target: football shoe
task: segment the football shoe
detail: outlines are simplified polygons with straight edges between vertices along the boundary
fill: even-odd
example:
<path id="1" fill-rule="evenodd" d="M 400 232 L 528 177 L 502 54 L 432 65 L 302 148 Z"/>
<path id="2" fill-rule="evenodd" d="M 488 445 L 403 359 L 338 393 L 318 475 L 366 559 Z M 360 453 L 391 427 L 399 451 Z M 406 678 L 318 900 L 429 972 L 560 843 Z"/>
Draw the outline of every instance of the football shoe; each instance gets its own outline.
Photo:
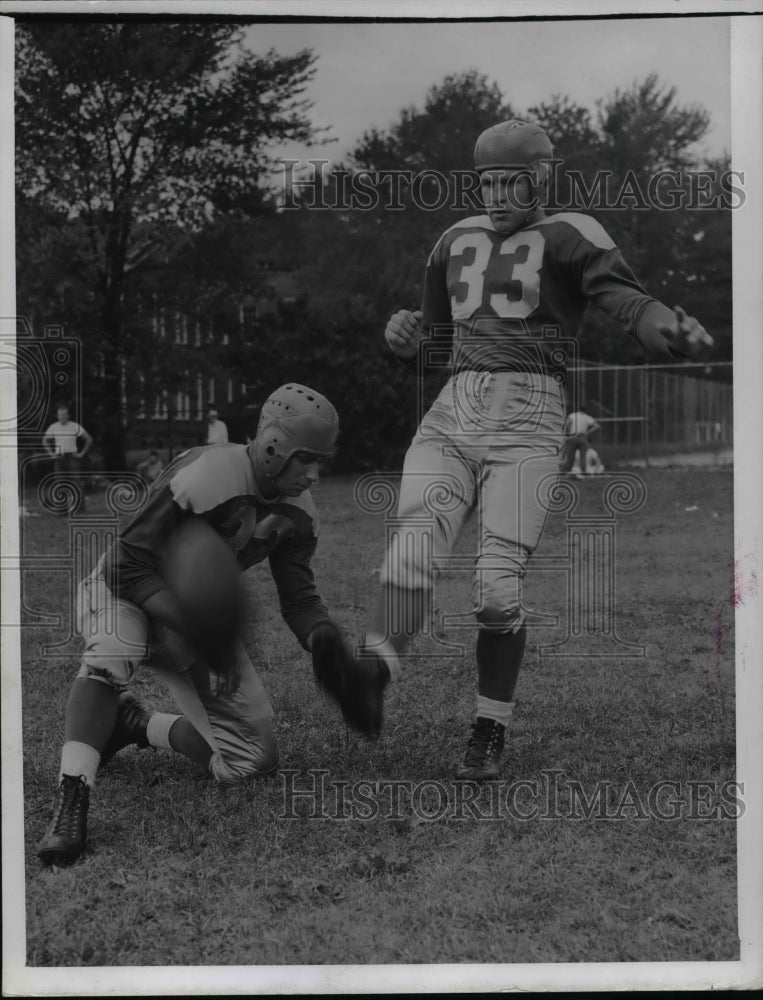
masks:
<path id="1" fill-rule="evenodd" d="M 127 746 L 135 745 L 142 749 L 150 747 L 147 736 L 147 728 L 150 714 L 136 698 L 127 692 L 121 692 L 119 699 L 117 715 L 113 731 L 101 754 L 99 767 L 104 767 L 120 751 Z"/>
<path id="2" fill-rule="evenodd" d="M 87 815 L 89 804 L 89 788 L 84 777 L 64 775 L 59 786 L 57 801 L 52 819 L 44 835 L 37 848 L 37 854 L 44 865 L 72 863 L 84 852 L 87 835 Z"/>
<path id="3" fill-rule="evenodd" d="M 498 777 L 501 757 L 505 743 L 505 727 L 496 721 L 478 716 L 473 724 L 464 758 L 457 768 L 458 778 L 480 781 L 489 780 Z"/>

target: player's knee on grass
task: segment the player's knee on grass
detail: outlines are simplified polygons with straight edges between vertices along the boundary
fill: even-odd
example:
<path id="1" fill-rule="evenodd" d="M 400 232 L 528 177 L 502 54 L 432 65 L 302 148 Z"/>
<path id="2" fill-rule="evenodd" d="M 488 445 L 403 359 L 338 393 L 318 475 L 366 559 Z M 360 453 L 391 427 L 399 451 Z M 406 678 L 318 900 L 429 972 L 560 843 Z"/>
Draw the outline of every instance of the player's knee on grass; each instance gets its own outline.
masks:
<path id="1" fill-rule="evenodd" d="M 272 729 L 262 729 L 255 738 L 237 741 L 235 749 L 229 746 L 211 757 L 209 768 L 217 782 L 229 784 L 238 782 L 251 776 L 266 774 L 276 768 L 279 762 L 279 754 L 277 741 Z"/>

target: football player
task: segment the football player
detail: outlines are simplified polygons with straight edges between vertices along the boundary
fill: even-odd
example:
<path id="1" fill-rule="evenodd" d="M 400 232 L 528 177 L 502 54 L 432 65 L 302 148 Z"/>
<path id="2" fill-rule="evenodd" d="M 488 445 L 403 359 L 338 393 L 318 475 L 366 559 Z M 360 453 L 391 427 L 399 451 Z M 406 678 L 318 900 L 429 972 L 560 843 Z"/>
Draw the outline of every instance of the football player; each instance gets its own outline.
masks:
<path id="1" fill-rule="evenodd" d="M 240 640 L 230 632 L 234 621 L 221 604 L 222 634 L 205 635 L 176 593 L 193 591 L 193 580 L 180 580 L 174 592 L 168 583 L 174 540 L 191 525 L 224 542 L 227 560 L 244 570 L 267 558 L 277 587 L 283 617 L 301 645 L 311 652 L 317 680 L 339 702 L 347 723 L 364 732 L 370 725 L 357 679 L 358 666 L 316 590 L 311 564 L 317 538 L 317 516 L 309 490 L 319 477 L 319 465 L 334 449 L 339 424 L 333 404 L 316 391 L 294 383 L 278 388 L 264 403 L 255 439 L 248 445 L 228 444 L 193 448 L 177 457 L 153 483 L 140 510 L 78 590 L 78 629 L 86 639 L 81 668 L 68 697 L 57 801 L 52 819 L 37 851 L 43 863 L 73 862 L 85 849 L 87 812 L 97 770 L 126 745 L 172 749 L 200 763 L 221 783 L 272 771 L 279 761 L 270 700 Z M 177 704 L 179 713 L 149 712 L 126 690 L 140 664 L 152 668 L 161 676 Z M 203 579 L 214 572 L 208 547 L 198 549 L 197 564 L 184 562 L 213 600 L 215 582 Z"/>
<path id="2" fill-rule="evenodd" d="M 566 345 L 576 336 L 587 305 L 594 304 L 625 325 L 650 355 L 662 358 L 683 355 L 712 340 L 697 320 L 652 298 L 639 283 L 609 235 L 594 218 L 570 211 L 547 216 L 543 207 L 553 152 L 548 135 L 536 124 L 512 119 L 487 129 L 477 138 L 474 159 L 486 213 L 458 221 L 436 242 L 426 265 L 421 311 L 401 310 L 390 317 L 384 333 L 388 347 L 412 370 L 422 371 L 445 352 L 451 367 L 450 378 L 421 423 L 406 456 L 398 504 L 399 528 L 386 554 L 380 578 L 382 584 L 362 651 L 373 672 L 376 725 L 381 725 L 384 684 L 400 675 L 399 657 L 431 612 L 433 580 L 440 559 L 452 550 L 471 512 L 477 511 L 479 537 L 473 584 L 473 608 L 478 624 L 476 647 L 478 686 L 475 717 L 458 776 L 479 781 L 497 776 L 526 639 L 521 585 L 530 555 L 537 546 L 547 513 L 546 492 L 558 472 L 564 442 Z"/>

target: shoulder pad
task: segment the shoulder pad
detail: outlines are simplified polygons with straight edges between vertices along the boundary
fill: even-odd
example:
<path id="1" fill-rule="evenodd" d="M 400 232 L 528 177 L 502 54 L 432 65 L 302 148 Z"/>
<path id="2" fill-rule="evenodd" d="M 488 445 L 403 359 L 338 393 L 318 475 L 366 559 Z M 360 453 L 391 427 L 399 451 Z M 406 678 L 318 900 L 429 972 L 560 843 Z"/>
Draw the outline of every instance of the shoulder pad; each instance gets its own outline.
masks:
<path id="1" fill-rule="evenodd" d="M 561 212 L 536 222 L 531 228 L 539 227 L 559 223 L 565 223 L 572 227 L 579 235 L 598 248 L 604 250 L 614 249 L 616 245 L 609 235 L 600 223 L 592 217 L 581 213 L 573 212 Z"/>
<path id="2" fill-rule="evenodd" d="M 182 508 L 199 514 L 209 511 L 235 496 L 254 493 L 254 477 L 245 445 L 230 444 L 213 446 L 199 450 L 199 454 L 177 471 L 170 481 L 170 487 L 174 500 Z"/>
<path id="3" fill-rule="evenodd" d="M 315 502 L 310 491 L 307 490 L 296 497 L 290 497 L 286 500 L 281 500 L 280 503 L 296 507 L 304 513 L 310 520 L 312 524 L 312 532 L 317 538 L 319 525 L 318 513 Z"/>

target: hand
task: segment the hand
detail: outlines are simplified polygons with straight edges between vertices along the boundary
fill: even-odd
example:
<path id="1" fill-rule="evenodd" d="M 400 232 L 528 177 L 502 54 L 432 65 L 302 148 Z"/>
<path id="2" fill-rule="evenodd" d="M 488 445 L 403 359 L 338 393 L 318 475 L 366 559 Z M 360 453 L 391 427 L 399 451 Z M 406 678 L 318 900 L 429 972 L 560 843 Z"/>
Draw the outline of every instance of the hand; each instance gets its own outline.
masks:
<path id="1" fill-rule="evenodd" d="M 333 623 L 325 622 L 317 626 L 310 635 L 307 644 L 311 650 L 314 675 L 319 686 L 337 702 L 347 725 L 359 732 L 372 736 L 378 735 L 382 725 L 382 701 L 383 689 L 388 679 L 379 679 L 378 675 L 369 673 L 368 668 L 355 657 L 353 649 Z"/>
<path id="2" fill-rule="evenodd" d="M 679 306 L 674 306 L 674 320 L 669 324 L 662 324 L 658 326 L 659 332 L 668 340 L 672 347 L 681 352 L 691 354 L 697 353 L 702 346 L 712 346 L 714 342 L 712 338 L 696 318 L 687 315 L 685 311 Z"/>
<path id="3" fill-rule="evenodd" d="M 399 310 L 389 320 L 385 329 L 385 340 L 392 351 L 399 357 L 408 359 L 415 356 L 424 333 L 421 323 L 422 315 L 420 311 Z"/>

